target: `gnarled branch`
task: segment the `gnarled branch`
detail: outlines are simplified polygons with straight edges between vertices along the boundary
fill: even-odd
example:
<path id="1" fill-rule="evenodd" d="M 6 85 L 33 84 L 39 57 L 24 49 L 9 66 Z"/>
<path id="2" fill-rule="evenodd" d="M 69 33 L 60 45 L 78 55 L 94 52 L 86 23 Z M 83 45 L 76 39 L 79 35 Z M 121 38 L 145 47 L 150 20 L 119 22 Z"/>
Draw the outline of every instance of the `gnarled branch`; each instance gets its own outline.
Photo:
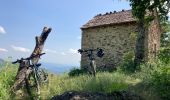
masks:
<path id="1" fill-rule="evenodd" d="M 12 87 L 12 89 L 14 92 L 18 90 L 23 86 L 25 86 L 26 82 L 26 81 L 28 78 L 28 77 L 32 72 L 32 68 L 29 67 L 29 62 L 27 61 L 22 61 L 19 66 L 15 81 L 15 82 Z M 45 41 L 47 38 L 52 29 L 50 28 L 44 27 L 42 32 L 40 36 L 36 36 L 36 45 L 34 49 L 34 50 L 30 56 L 31 57 L 33 57 L 35 55 L 41 54 L 42 51 L 44 46 Z M 31 60 L 33 64 L 37 64 L 40 58 L 41 57 L 37 56 L 32 59 Z"/>

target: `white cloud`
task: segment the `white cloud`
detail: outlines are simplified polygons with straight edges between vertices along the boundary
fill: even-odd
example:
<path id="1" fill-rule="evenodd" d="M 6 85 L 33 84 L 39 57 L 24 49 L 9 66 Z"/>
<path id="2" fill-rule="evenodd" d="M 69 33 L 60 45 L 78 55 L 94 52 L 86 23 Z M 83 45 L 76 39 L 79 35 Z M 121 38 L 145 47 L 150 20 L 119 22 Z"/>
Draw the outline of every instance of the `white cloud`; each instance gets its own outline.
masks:
<path id="1" fill-rule="evenodd" d="M 67 54 L 67 56 L 72 55 L 78 54 L 78 53 L 77 49 L 74 49 L 70 48 L 70 49 L 66 51 L 58 52 L 55 50 L 50 49 L 46 49 L 43 51 L 48 53 L 60 55 L 66 56 Z"/>
<path id="2" fill-rule="evenodd" d="M 0 52 L 8 52 L 8 50 L 3 48 L 0 48 Z"/>
<path id="3" fill-rule="evenodd" d="M 45 49 L 43 50 L 47 52 L 46 59 L 44 59 L 44 62 L 47 62 L 60 64 L 72 66 L 72 65 L 75 66 L 73 65 L 79 66 L 80 62 L 81 55 L 77 52 L 77 50 L 72 48 L 68 49 L 63 49 L 65 50 L 61 49 L 64 51 L 60 51 L 59 49 L 59 52 L 57 48 L 55 51 L 55 47 L 54 49 Z M 48 52 L 52 51 L 51 52 L 51 53 Z"/>
<path id="4" fill-rule="evenodd" d="M 79 52 L 75 49 L 71 49 L 73 48 L 69 49 L 69 53 L 73 54 L 77 54 Z"/>
<path id="5" fill-rule="evenodd" d="M 43 51 L 50 53 L 58 54 L 57 53 L 57 51 L 55 50 L 50 49 L 46 49 Z"/>
<path id="6" fill-rule="evenodd" d="M 5 34 L 6 33 L 5 29 L 1 26 L 0 27 L 0 32 L 1 34 Z"/>
<path id="7" fill-rule="evenodd" d="M 22 47 L 11 45 L 12 48 L 16 51 L 22 52 L 27 53 L 25 52 L 30 52 L 30 49 L 29 49 Z"/>
<path id="8" fill-rule="evenodd" d="M 75 54 L 76 52 L 76 50 L 72 49 L 70 49 L 66 51 L 61 52 L 57 52 L 56 50 L 49 49 L 45 49 L 44 52 L 45 52 L 58 55 L 63 55 L 63 56 L 71 54 Z"/>
<path id="9" fill-rule="evenodd" d="M 65 52 L 61 52 L 62 55 L 66 55 L 66 53 Z"/>

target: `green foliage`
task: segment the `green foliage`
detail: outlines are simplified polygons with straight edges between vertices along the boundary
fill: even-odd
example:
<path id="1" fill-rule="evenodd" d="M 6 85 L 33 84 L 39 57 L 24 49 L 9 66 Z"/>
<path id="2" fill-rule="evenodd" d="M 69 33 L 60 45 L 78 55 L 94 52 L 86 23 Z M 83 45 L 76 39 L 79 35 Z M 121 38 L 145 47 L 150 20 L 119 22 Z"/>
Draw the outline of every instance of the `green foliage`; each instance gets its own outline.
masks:
<path id="1" fill-rule="evenodd" d="M 162 19 L 160 20 L 165 20 L 163 21 L 167 20 L 167 15 L 169 11 L 170 1 L 168 0 L 130 0 L 130 4 L 132 7 L 132 11 L 133 15 L 139 19 L 139 20 L 144 19 L 147 11 L 148 10 L 152 12 L 154 9 L 158 9 L 160 18 Z"/>
<path id="2" fill-rule="evenodd" d="M 160 66 L 160 67 L 157 68 L 152 75 L 152 83 L 154 87 L 154 89 L 158 92 L 158 96 L 159 94 L 163 100 L 169 100 L 170 98 L 170 22 L 168 21 L 161 23 L 162 28 L 163 32 L 161 37 L 161 47 L 160 52 L 158 56 L 159 61 L 163 62 L 162 63 Z"/>
<path id="3" fill-rule="evenodd" d="M 70 71 L 75 73 L 77 73 L 73 75 L 80 75 L 76 77 L 71 77 L 67 74 L 59 75 L 49 74 L 49 80 L 47 84 L 43 84 L 41 87 L 41 96 L 40 96 L 42 100 L 47 100 L 51 98 L 52 96 L 61 94 L 67 91 L 75 90 L 76 91 L 83 91 L 100 92 L 109 93 L 114 91 L 118 91 L 125 90 L 134 92 L 141 96 L 146 98 L 146 100 L 162 100 L 158 97 L 160 96 L 163 100 L 169 99 L 169 95 L 170 91 L 169 87 L 170 81 L 170 67 L 167 65 L 170 63 L 166 64 L 162 62 L 158 61 L 156 62 L 158 63 L 149 63 L 143 64 L 139 67 L 141 67 L 140 71 L 135 71 L 135 73 L 128 74 L 124 74 L 124 71 L 120 70 L 112 72 L 113 73 L 105 72 L 101 72 L 97 73 L 96 77 L 91 77 L 90 75 L 84 74 L 79 74 L 82 72 L 78 69 L 74 69 L 74 71 Z M 4 99 L 7 100 L 12 98 L 16 98 L 12 95 L 10 88 L 14 81 L 17 69 L 11 65 L 7 65 L 7 66 L 3 68 L 0 72 L 0 99 Z M 128 62 L 129 61 L 133 61 L 134 55 L 133 53 L 129 53 L 125 55 L 124 60 L 127 64 Z M 130 68 L 130 63 L 129 66 Z"/>
<path id="4" fill-rule="evenodd" d="M 161 48 L 160 52 L 158 56 L 159 60 L 166 64 L 170 63 L 170 48 Z"/>
<path id="5" fill-rule="evenodd" d="M 170 96 L 170 67 L 169 65 L 170 63 L 165 63 L 159 60 L 157 60 L 156 64 L 155 62 L 149 63 L 149 62 L 145 64 L 143 64 L 139 67 L 141 68 L 140 71 L 136 72 L 136 73 L 131 75 L 131 77 L 136 78 L 138 78 L 142 80 L 143 81 L 139 84 L 138 84 L 136 89 L 135 92 L 140 93 L 144 96 L 147 96 L 146 99 L 152 98 L 153 100 L 155 100 L 155 98 L 157 98 L 156 100 L 168 100 L 170 99 L 169 94 Z M 149 94 L 145 94 L 143 91 L 147 92 Z M 151 95 L 153 96 L 150 96 Z M 153 98 L 154 97 L 154 99 Z"/>
<path id="6" fill-rule="evenodd" d="M 52 96 L 61 94 L 66 91 L 72 91 L 70 90 L 81 91 L 85 91 L 98 92 L 102 92 L 109 93 L 116 90 L 127 90 L 129 85 L 131 82 L 137 80 L 125 75 L 118 72 L 113 73 L 103 72 L 101 73 L 97 73 L 96 77 L 92 77 L 89 75 L 84 75 L 86 74 L 76 77 L 70 77 L 67 75 L 60 75 L 62 76 L 56 75 L 49 75 L 49 85 L 47 86 L 43 86 L 41 89 L 41 95 L 42 99 L 44 99 L 51 98 Z"/>
<path id="7" fill-rule="evenodd" d="M 168 21 L 164 22 L 162 22 L 161 25 L 162 29 L 161 40 L 161 46 L 160 51 L 158 57 L 160 61 L 166 64 L 170 63 L 170 22 Z"/>
<path id="8" fill-rule="evenodd" d="M 170 85 L 169 80 L 170 82 L 169 75 L 165 74 L 160 74 L 162 73 L 162 69 L 164 69 L 165 72 L 167 72 L 167 68 L 163 67 L 168 64 L 166 64 L 158 60 L 155 64 L 155 62 L 149 62 L 141 65 L 140 67 L 140 71 L 138 71 L 132 74 L 130 74 L 131 77 L 136 78 L 142 80 L 139 83 L 132 87 L 130 87 L 130 90 L 138 94 L 142 95 L 142 97 L 143 97 L 147 100 L 169 100 L 167 99 L 166 99 L 169 94 L 169 90 L 167 92 L 167 88 L 168 90 Z M 161 96 L 164 95 L 164 97 Z"/>
<path id="9" fill-rule="evenodd" d="M 170 1 L 170 0 L 129 0 L 130 2 L 131 7 L 132 5 L 132 12 L 134 16 L 138 19 L 139 31 L 137 32 L 139 32 L 137 36 L 138 36 L 137 38 L 136 45 L 137 43 L 136 48 L 136 50 L 134 62 L 135 67 L 138 67 L 144 59 L 144 48 L 145 30 L 147 27 L 149 22 L 152 21 L 153 17 L 156 17 L 152 15 L 156 14 L 155 13 L 155 12 L 159 12 L 160 13 L 156 13 L 160 17 L 157 18 L 161 18 L 158 20 L 162 20 L 160 21 L 165 22 L 167 19 L 167 15 L 169 11 Z M 150 13 L 152 14 L 147 14 Z"/>
<path id="10" fill-rule="evenodd" d="M 144 19 L 145 17 L 145 22 L 148 24 L 145 24 L 149 26 L 151 21 L 153 21 L 155 17 L 153 16 L 145 16 Z"/>
<path id="11" fill-rule="evenodd" d="M 130 0 L 130 4 L 132 7 L 132 11 L 133 15 L 139 19 L 144 18 L 145 14 L 146 14 L 146 10 L 150 2 L 149 0 Z M 148 1 L 148 2 L 147 3 L 147 1 Z"/>
<path id="12" fill-rule="evenodd" d="M 17 68 L 12 65 L 7 65 L 10 63 L 6 63 L 6 64 L 0 71 L 0 100 L 8 100 L 12 98 L 12 94 L 10 86 L 11 87 L 13 85 L 15 77 L 17 70 Z"/>
<path id="13" fill-rule="evenodd" d="M 78 68 L 73 68 L 73 70 L 72 68 L 68 74 L 70 76 L 77 76 L 87 73 L 86 71 Z"/>
<path id="14" fill-rule="evenodd" d="M 165 67 L 161 67 L 159 70 L 155 71 L 153 75 L 152 76 L 152 82 L 154 87 L 163 100 L 170 100 L 170 69 L 169 65 Z"/>
<path id="15" fill-rule="evenodd" d="M 136 68 L 134 66 L 134 52 L 133 51 L 125 53 L 123 57 L 123 61 L 120 67 L 120 68 L 123 72 L 130 73 L 135 72 Z"/>
<path id="16" fill-rule="evenodd" d="M 162 30 L 161 39 L 161 47 L 162 47 L 166 48 L 170 46 L 170 22 L 168 21 L 164 22 L 162 22 L 161 25 Z"/>

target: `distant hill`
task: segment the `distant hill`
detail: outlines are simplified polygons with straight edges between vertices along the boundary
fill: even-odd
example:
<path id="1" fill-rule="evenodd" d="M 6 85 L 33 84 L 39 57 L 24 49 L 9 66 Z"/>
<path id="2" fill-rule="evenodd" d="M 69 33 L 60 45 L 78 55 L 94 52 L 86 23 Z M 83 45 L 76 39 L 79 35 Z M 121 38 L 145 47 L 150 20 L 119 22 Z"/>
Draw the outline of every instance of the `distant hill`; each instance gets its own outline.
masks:
<path id="1" fill-rule="evenodd" d="M 56 74 L 61 74 L 65 72 L 69 72 L 73 67 L 77 67 L 78 66 L 68 65 L 56 64 L 52 63 L 48 63 L 40 62 L 42 65 L 41 64 L 40 68 L 43 68 L 47 70 L 48 72 Z M 4 65 L 5 61 L 4 60 L 0 58 L 0 68 L 4 66 L 1 65 Z"/>
<path id="2" fill-rule="evenodd" d="M 66 65 L 59 64 L 49 63 L 42 63 L 42 67 L 40 68 L 44 68 L 48 70 L 49 72 L 57 74 L 61 74 L 65 72 L 69 72 L 71 68 L 72 70 L 73 67 L 77 67 L 78 66 Z"/>

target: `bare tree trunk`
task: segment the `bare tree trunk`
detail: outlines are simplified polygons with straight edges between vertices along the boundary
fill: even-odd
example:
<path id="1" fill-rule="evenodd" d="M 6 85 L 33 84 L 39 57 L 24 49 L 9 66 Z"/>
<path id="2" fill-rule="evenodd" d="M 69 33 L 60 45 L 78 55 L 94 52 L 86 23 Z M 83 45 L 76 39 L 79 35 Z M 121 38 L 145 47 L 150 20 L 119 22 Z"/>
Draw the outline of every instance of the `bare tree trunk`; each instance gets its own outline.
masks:
<path id="1" fill-rule="evenodd" d="M 27 83 L 27 81 L 25 80 L 27 80 L 29 76 L 32 72 L 33 71 L 32 68 L 29 67 L 29 62 L 27 61 L 22 61 L 19 66 L 15 81 L 15 82 L 12 87 L 12 90 L 15 92 L 21 88 L 22 87 L 26 85 Z M 35 55 L 41 54 L 42 51 L 44 46 L 45 41 L 51 31 L 51 28 L 44 27 L 41 35 L 40 36 L 36 36 L 36 45 L 33 52 L 32 53 L 30 57 L 34 56 Z M 37 64 L 40 58 L 38 56 L 36 57 L 34 57 L 31 61 L 34 63 L 32 64 Z"/>

